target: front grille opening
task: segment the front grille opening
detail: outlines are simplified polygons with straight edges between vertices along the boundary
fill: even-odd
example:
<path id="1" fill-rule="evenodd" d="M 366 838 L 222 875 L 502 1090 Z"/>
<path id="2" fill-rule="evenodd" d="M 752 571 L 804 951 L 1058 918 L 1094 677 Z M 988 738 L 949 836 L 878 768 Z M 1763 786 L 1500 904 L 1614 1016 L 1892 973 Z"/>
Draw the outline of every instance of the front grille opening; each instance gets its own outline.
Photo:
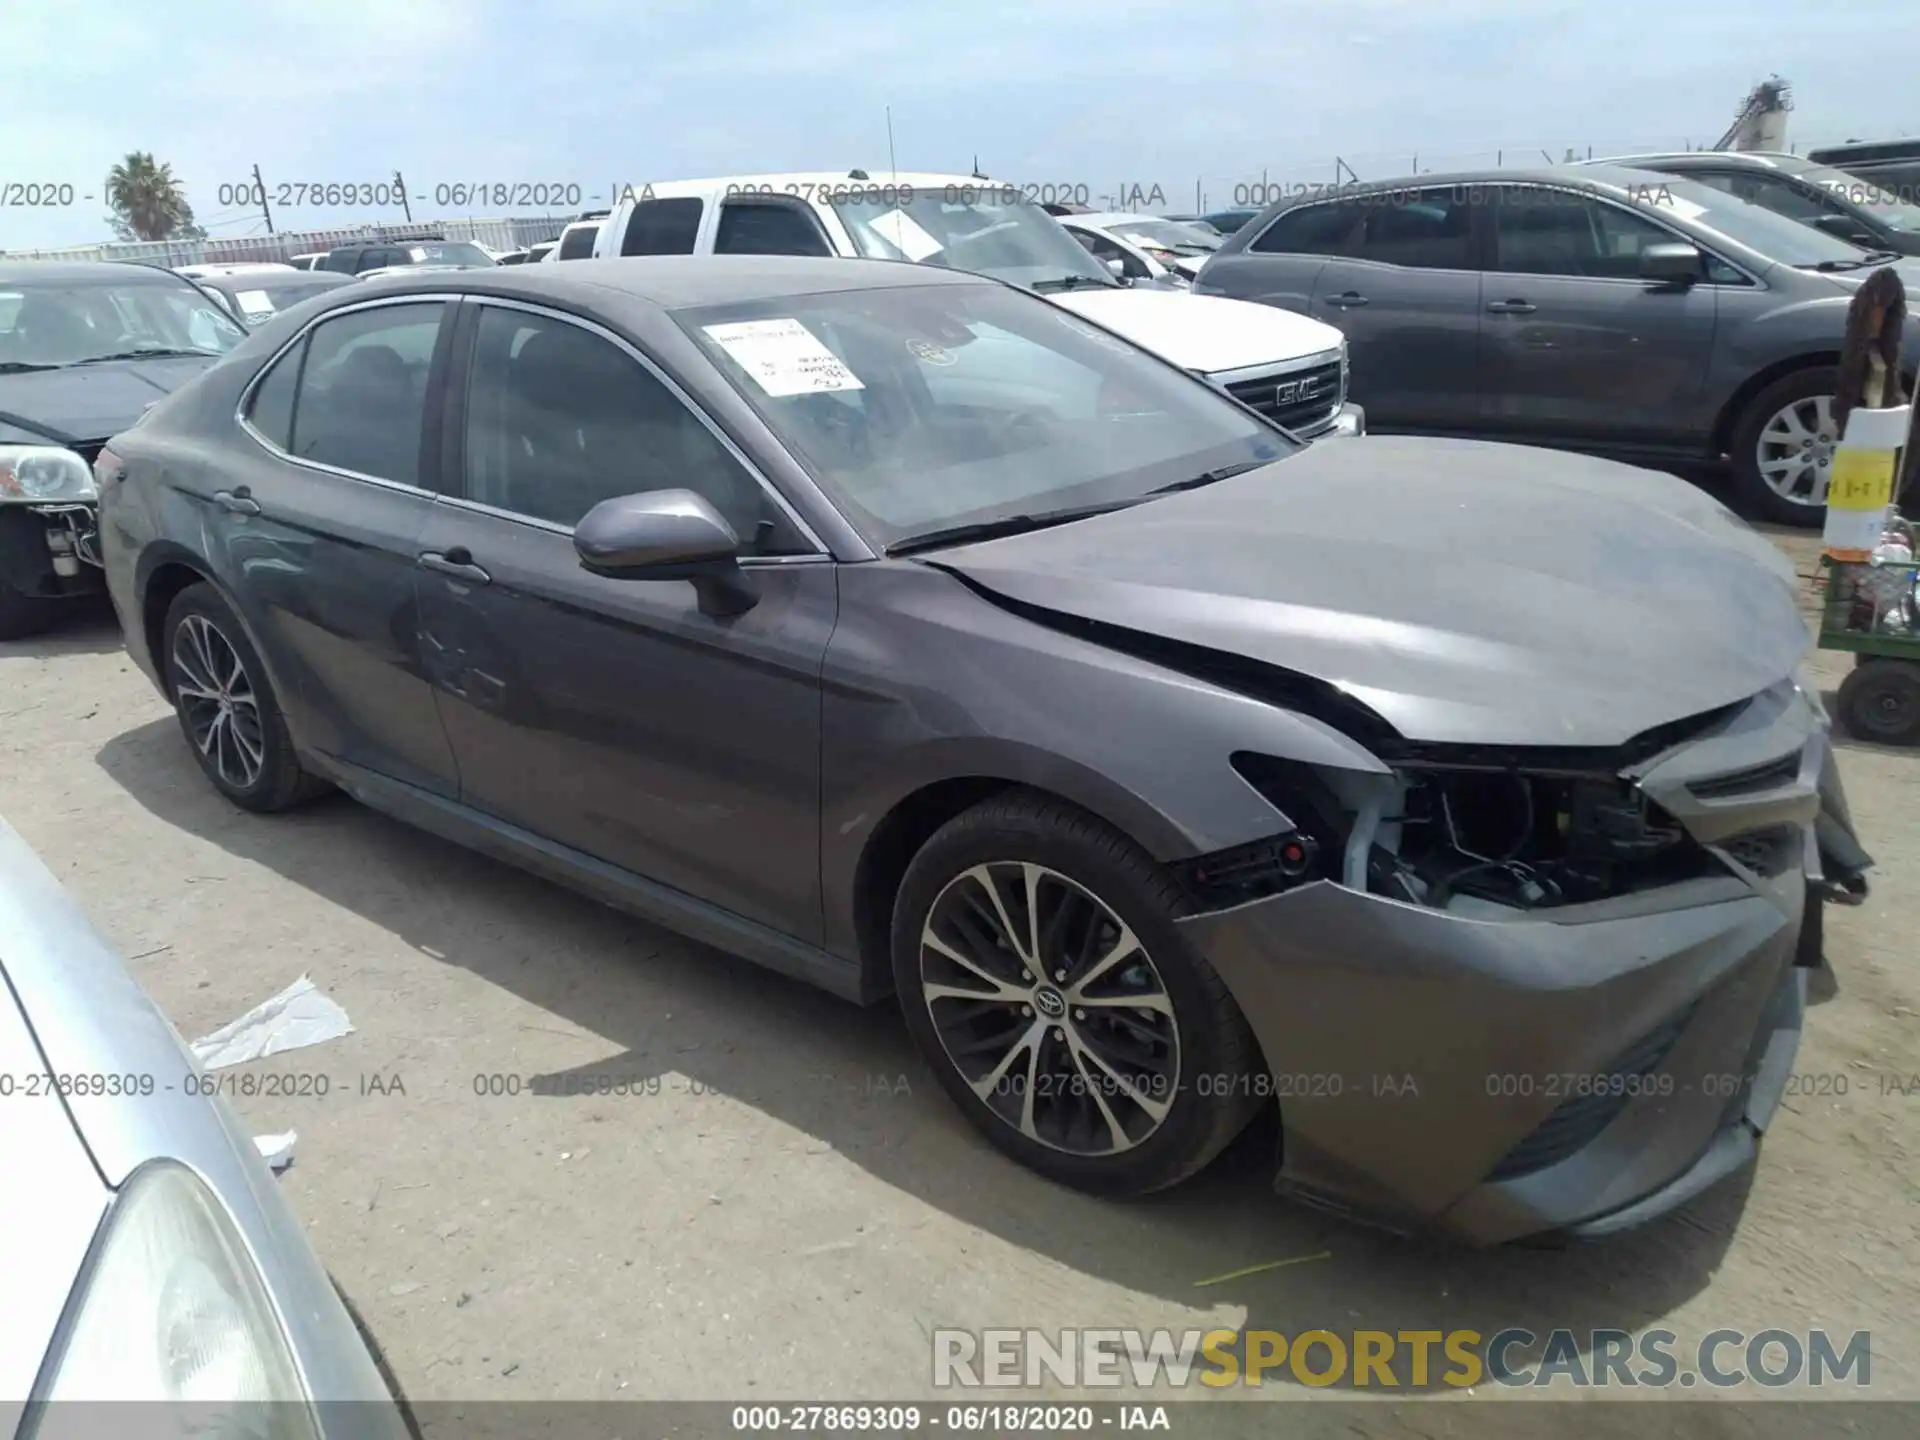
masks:
<path id="1" fill-rule="evenodd" d="M 1694 1013 L 1691 1007 L 1647 1035 L 1615 1060 L 1602 1075 L 1568 1081 L 1585 1092 L 1568 1098 L 1494 1165 L 1486 1178 L 1488 1182 L 1508 1181 L 1540 1172 L 1569 1158 L 1593 1142 L 1635 1097 L 1634 1090 L 1664 1061 Z"/>

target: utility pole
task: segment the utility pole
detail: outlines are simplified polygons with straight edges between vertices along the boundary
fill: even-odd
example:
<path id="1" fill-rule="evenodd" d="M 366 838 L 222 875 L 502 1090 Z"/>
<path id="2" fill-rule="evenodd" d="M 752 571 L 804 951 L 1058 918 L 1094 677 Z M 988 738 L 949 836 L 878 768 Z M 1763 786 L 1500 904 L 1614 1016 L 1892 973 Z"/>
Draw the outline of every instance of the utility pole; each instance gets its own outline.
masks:
<path id="1" fill-rule="evenodd" d="M 403 176 L 397 168 L 393 176 L 393 182 L 398 194 L 406 220 L 411 224 L 411 213 L 409 200 Z"/>
<path id="2" fill-rule="evenodd" d="M 895 159 L 894 135 L 891 120 L 891 109 L 889 104 L 885 109 L 889 154 L 889 164 L 890 178 L 897 177 L 897 165 Z"/>
<path id="3" fill-rule="evenodd" d="M 257 162 L 253 167 L 253 174 L 256 184 L 256 189 L 269 235 L 275 233 L 260 168 Z"/>

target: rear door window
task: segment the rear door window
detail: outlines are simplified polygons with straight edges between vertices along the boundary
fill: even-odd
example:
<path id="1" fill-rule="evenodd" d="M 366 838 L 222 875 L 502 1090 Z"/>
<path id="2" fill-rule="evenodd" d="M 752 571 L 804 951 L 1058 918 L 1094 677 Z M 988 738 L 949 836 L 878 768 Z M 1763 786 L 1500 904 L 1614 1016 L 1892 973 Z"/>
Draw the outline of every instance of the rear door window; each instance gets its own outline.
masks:
<path id="1" fill-rule="evenodd" d="M 1673 242 L 1676 238 L 1663 228 L 1619 206 L 1574 193 L 1543 188 L 1513 186 L 1500 189 L 1495 206 L 1496 270 L 1505 273 L 1551 275 L 1597 278 L 1639 278 L 1641 254 L 1648 246 Z"/>
<path id="2" fill-rule="evenodd" d="M 1470 192 L 1465 186 L 1426 190 L 1381 192 L 1359 200 L 1363 224 L 1357 252 L 1362 259 L 1412 268 L 1473 269 Z"/>
<path id="3" fill-rule="evenodd" d="M 1248 249 L 1257 253 L 1281 253 L 1338 256 L 1347 254 L 1359 231 L 1365 215 L 1364 207 L 1354 201 L 1305 206 L 1285 212 L 1275 219 Z"/>
<path id="4" fill-rule="evenodd" d="M 297 457 L 367 476 L 418 486 L 428 376 L 446 306 L 442 301 L 378 306 L 323 321 L 310 333 L 291 420 L 287 451 Z"/>
<path id="5" fill-rule="evenodd" d="M 714 249 L 717 253 L 828 256 L 833 254 L 817 222 L 797 204 L 757 200 L 728 200 L 721 207 Z"/>
<path id="6" fill-rule="evenodd" d="M 628 219 L 619 252 L 622 256 L 673 254 L 690 254 L 694 252 L 704 203 L 697 197 L 643 200 L 636 203 Z"/>
<path id="7" fill-rule="evenodd" d="M 557 258 L 563 261 L 590 257 L 600 228 L 596 225 L 579 225 L 571 227 L 564 233 L 560 244 Z"/>

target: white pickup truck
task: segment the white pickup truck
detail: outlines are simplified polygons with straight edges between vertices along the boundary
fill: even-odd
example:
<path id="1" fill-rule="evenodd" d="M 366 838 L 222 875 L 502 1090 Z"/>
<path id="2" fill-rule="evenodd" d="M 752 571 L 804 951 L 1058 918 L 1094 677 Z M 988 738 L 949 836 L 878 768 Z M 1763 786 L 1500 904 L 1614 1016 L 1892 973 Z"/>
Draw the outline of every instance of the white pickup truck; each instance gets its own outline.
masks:
<path id="1" fill-rule="evenodd" d="M 1364 413 L 1347 402 L 1347 354 L 1344 336 L 1334 327 L 1276 307 L 1123 283 L 1015 185 L 969 176 L 901 172 L 874 178 L 858 171 L 725 177 L 628 187 L 600 226 L 593 257 L 722 253 L 812 255 L 914 261 L 977 272 L 1029 289 L 1200 376 L 1303 438 L 1363 433 Z"/>

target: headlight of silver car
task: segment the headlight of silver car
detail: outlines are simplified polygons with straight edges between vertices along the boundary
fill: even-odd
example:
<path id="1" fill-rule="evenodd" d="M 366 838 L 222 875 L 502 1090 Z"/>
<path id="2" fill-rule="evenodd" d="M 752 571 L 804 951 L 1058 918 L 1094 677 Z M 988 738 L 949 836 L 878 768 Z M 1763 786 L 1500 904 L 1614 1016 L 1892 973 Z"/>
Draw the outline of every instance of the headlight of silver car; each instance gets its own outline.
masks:
<path id="1" fill-rule="evenodd" d="M 223 1205 L 196 1175 L 174 1162 L 143 1167 L 126 1185 L 114 1206 L 44 1394 L 47 1401 L 185 1401 L 184 1413 L 204 1418 L 224 1410 L 245 1421 L 232 1433 L 258 1434 L 264 1440 L 316 1440 L 320 1434 L 303 1380 L 256 1267 Z M 58 1440 L 64 1416 L 86 1413 L 83 1408 L 52 1403 L 40 1411 L 35 1440 Z"/>
<path id="2" fill-rule="evenodd" d="M 0 504 L 57 504 L 95 501 L 97 494 L 91 468 L 86 460 L 73 450 L 51 445 L 0 445 Z"/>

